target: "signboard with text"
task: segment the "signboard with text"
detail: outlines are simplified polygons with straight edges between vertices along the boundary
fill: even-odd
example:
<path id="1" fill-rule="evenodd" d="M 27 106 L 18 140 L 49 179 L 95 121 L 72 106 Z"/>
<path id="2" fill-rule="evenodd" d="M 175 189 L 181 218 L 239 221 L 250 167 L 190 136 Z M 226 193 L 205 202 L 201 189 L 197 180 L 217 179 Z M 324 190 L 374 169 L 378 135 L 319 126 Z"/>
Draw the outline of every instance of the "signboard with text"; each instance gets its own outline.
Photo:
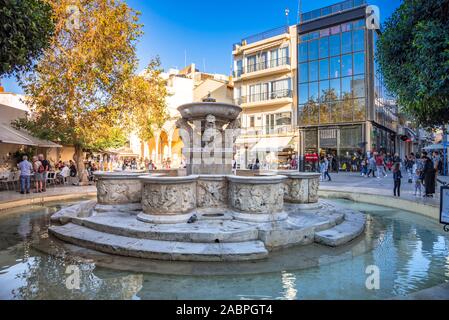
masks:
<path id="1" fill-rule="evenodd" d="M 441 196 L 440 215 L 440 223 L 447 225 L 449 225 L 449 187 L 442 187 L 441 190 Z"/>

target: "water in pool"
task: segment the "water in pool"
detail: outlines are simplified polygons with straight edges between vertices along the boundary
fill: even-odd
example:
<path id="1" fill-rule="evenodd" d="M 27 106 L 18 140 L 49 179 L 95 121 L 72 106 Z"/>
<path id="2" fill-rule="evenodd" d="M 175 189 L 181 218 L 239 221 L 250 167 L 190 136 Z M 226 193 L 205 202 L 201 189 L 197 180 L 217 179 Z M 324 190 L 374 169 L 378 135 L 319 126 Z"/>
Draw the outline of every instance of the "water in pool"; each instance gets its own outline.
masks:
<path id="1" fill-rule="evenodd" d="M 374 245 L 372 249 L 357 255 L 343 256 L 333 263 L 292 271 L 291 267 L 286 271 L 280 264 L 277 272 L 249 275 L 203 276 L 163 275 L 151 273 L 117 271 L 97 266 L 92 260 L 78 259 L 69 255 L 56 257 L 36 249 L 39 242 L 49 242 L 47 231 L 50 215 L 69 203 L 21 208 L 1 213 L 0 221 L 0 299 L 385 299 L 405 295 L 449 281 L 449 238 L 437 222 L 405 211 L 341 200 L 334 201 L 347 207 L 365 212 L 369 217 L 366 235 Z M 371 265 L 378 266 L 380 273 L 380 290 L 368 290 L 365 284 L 367 279 L 366 268 Z M 66 281 L 70 275 L 65 273 L 69 265 L 78 265 L 81 280 L 79 289 L 68 289 Z"/>

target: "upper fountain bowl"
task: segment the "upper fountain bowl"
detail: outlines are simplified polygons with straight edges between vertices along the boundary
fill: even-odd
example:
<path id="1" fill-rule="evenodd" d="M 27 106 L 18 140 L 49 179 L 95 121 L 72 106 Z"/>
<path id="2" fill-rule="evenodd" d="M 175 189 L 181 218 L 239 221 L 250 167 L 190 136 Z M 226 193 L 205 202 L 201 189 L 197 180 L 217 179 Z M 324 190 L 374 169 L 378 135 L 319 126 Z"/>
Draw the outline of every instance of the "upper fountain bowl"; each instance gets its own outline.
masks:
<path id="1" fill-rule="evenodd" d="M 190 121 L 197 120 L 204 120 L 209 115 L 215 116 L 217 120 L 226 121 L 233 121 L 238 117 L 242 110 L 242 108 L 238 106 L 230 104 L 213 102 L 200 102 L 198 103 L 192 103 L 181 105 L 178 109 L 183 119 Z"/>

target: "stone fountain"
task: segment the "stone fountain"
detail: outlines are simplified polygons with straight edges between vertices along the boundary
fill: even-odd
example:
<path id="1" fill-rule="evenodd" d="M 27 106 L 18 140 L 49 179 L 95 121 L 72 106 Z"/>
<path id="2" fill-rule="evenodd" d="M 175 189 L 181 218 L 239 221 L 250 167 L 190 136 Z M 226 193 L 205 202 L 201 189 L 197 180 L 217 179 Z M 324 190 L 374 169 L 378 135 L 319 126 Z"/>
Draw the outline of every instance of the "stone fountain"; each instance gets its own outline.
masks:
<path id="1" fill-rule="evenodd" d="M 238 135 L 240 107 L 216 102 L 208 98 L 204 102 L 182 105 L 178 109 L 182 117 L 177 123 L 184 145 L 183 154 L 187 161 L 187 176 L 169 176 L 138 172 L 96 173 L 98 195 L 96 201 L 87 201 L 64 209 L 52 216 L 53 225 L 49 228 L 51 234 L 65 242 L 106 253 L 132 257 L 165 260 L 200 261 L 235 261 L 254 260 L 267 258 L 272 250 L 298 245 L 306 245 L 314 242 L 330 246 L 338 246 L 353 240 L 364 231 L 366 220 L 363 214 L 335 206 L 318 198 L 319 174 L 290 171 L 279 171 L 263 176 L 252 175 L 238 176 L 232 174 L 233 145 Z"/>

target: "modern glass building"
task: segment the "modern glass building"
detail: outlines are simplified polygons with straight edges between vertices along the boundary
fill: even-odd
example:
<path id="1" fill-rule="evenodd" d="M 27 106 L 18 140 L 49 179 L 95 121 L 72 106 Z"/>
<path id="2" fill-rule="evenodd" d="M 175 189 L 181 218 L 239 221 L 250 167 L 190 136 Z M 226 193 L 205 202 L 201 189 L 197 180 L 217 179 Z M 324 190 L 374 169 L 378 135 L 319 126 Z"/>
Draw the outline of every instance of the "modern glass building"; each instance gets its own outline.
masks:
<path id="1" fill-rule="evenodd" d="M 364 0 L 351 0 L 302 14 L 301 23 L 297 26 L 298 34 L 297 102 L 298 108 L 298 124 L 300 132 L 300 142 L 299 153 L 303 160 L 308 153 L 332 154 L 338 157 L 341 163 L 349 161 L 353 156 L 369 152 L 383 151 L 387 153 L 394 153 L 397 127 L 397 108 L 393 99 L 390 99 L 383 85 L 382 76 L 378 74 L 374 57 L 376 37 L 379 31 L 367 27 L 367 5 Z"/>

